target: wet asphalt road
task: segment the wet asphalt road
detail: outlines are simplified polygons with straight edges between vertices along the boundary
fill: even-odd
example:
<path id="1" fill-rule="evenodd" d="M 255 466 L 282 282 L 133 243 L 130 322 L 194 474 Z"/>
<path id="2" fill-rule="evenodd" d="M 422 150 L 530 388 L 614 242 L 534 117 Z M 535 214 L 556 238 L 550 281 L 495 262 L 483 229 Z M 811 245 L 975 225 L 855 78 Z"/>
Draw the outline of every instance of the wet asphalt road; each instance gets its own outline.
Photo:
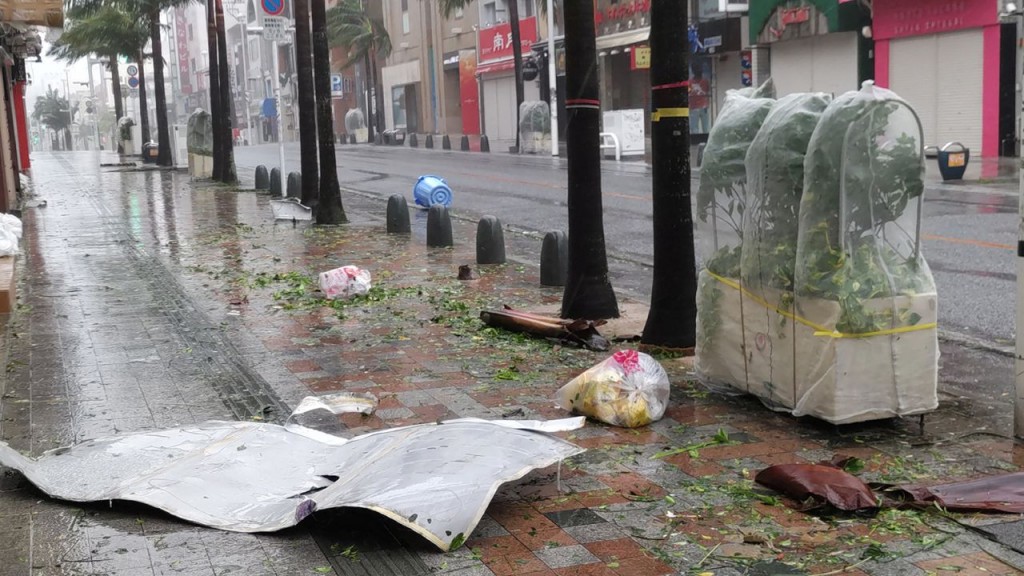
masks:
<path id="1" fill-rule="evenodd" d="M 1003 182 L 965 185 L 945 184 L 929 179 L 922 223 L 923 250 L 934 274 L 940 297 L 940 327 L 944 332 L 960 334 L 999 346 L 1012 345 L 1014 332 L 1016 219 L 1017 201 L 1016 184 Z M 525 236 L 509 240 L 510 252 L 531 260 L 539 253 L 540 237 L 545 231 L 566 229 L 566 161 L 544 156 L 517 156 L 360 145 L 337 147 L 340 182 L 352 192 L 386 199 L 390 194 L 403 193 L 412 205 L 412 187 L 419 176 L 430 173 L 445 178 L 454 191 L 453 214 L 475 219 L 484 214 L 497 215 L 506 225 L 526 232 Z M 613 282 L 616 288 L 643 297 L 649 296 L 652 255 L 651 171 L 645 164 L 604 162 L 602 180 L 606 236 Z M 276 145 L 235 148 L 240 179 L 251 181 L 256 165 L 277 166 L 278 152 Z M 298 170 L 298 144 L 286 144 L 286 170 Z"/>

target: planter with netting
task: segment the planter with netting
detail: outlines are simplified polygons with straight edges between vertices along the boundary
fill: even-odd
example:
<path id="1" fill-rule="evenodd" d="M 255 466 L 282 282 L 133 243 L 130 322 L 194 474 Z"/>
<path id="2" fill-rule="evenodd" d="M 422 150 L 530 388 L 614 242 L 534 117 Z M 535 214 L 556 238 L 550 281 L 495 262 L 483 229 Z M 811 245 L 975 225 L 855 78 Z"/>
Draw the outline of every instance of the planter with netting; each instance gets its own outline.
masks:
<path id="1" fill-rule="evenodd" d="M 697 289 L 698 311 L 695 368 L 703 381 L 745 388 L 747 380 L 743 346 L 743 314 L 741 294 L 739 287 L 740 263 L 743 246 L 743 223 L 747 192 L 746 153 L 775 100 L 757 94 L 730 92 L 710 134 L 705 151 L 697 197 L 697 231 L 704 268 L 699 272 Z"/>
<path id="2" fill-rule="evenodd" d="M 814 131 L 805 159 L 804 188 L 800 209 L 794 284 L 795 373 L 793 414 L 815 416 L 836 424 L 918 414 L 937 408 L 937 298 L 933 278 L 921 253 L 920 228 L 925 173 L 921 123 L 911 106 L 893 93 L 867 82 L 860 91 L 843 94 L 828 107 Z"/>

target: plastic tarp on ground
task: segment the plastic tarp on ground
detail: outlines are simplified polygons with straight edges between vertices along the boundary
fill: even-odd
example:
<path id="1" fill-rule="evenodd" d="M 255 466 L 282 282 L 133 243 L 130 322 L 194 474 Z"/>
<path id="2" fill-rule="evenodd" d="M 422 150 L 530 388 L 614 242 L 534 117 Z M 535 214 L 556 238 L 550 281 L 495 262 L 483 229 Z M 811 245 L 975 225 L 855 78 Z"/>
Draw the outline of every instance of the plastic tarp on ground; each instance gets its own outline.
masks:
<path id="1" fill-rule="evenodd" d="M 729 91 L 722 110 L 709 135 L 701 168 L 697 199 L 697 229 L 700 251 L 704 267 L 698 278 L 698 311 L 695 367 L 699 375 L 707 381 L 744 387 L 747 379 L 743 349 L 742 305 L 738 282 L 743 241 L 743 222 L 747 193 L 746 154 L 759 129 L 775 102 L 773 98 L 761 97 L 773 93 L 770 80 L 758 91 Z"/>
<path id="2" fill-rule="evenodd" d="M 184 428 L 147 432 L 84 442 L 73 447 L 52 451 L 33 461 L 0 442 L 0 465 L 17 469 L 39 488 L 54 498 L 82 502 L 120 499 L 143 503 L 190 521 L 220 529 L 241 532 L 271 532 L 293 526 L 317 510 L 341 507 L 365 508 L 380 513 L 418 533 L 442 550 L 458 547 L 471 534 L 499 486 L 584 450 L 548 433 L 582 428 L 583 417 L 551 421 L 493 421 L 468 419 L 382 430 L 347 439 L 292 424 L 285 426 L 248 422 L 210 422 Z M 296 414 L 323 404 L 304 402 Z M 362 401 L 352 403 L 358 411 L 365 411 Z"/>

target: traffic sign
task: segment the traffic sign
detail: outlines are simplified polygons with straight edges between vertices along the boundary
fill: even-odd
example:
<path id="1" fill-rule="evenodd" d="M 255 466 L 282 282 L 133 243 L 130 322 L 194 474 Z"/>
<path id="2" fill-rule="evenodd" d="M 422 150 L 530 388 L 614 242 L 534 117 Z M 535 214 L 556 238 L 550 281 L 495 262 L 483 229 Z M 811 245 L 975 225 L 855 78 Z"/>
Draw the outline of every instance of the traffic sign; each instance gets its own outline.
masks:
<path id="1" fill-rule="evenodd" d="M 286 39 L 287 19 L 283 17 L 273 17 L 269 16 L 264 18 L 263 35 L 265 40 L 274 41 L 282 41 Z"/>
<path id="2" fill-rule="evenodd" d="M 138 75 L 138 69 L 136 65 L 132 64 L 126 68 L 128 75 L 133 77 Z"/>
<path id="3" fill-rule="evenodd" d="M 285 5 L 285 0 L 261 0 L 262 7 L 265 13 L 270 16 L 279 16 L 284 13 Z"/>
<path id="4" fill-rule="evenodd" d="M 332 96 L 337 96 L 339 97 L 344 96 L 343 85 L 343 79 L 342 75 L 338 74 L 331 74 L 330 78 L 331 80 L 331 88 Z"/>
<path id="5" fill-rule="evenodd" d="M 134 76 L 133 76 L 128 79 L 127 83 L 130 88 L 136 88 L 138 87 L 140 82 L 138 78 Z"/>

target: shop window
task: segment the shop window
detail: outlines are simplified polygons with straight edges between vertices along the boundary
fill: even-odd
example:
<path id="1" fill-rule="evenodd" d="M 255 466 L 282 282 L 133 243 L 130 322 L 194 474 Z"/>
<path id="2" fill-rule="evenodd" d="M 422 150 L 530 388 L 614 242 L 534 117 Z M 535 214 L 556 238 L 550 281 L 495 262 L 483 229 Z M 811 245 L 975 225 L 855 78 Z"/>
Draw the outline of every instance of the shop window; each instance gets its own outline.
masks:
<path id="1" fill-rule="evenodd" d="M 407 34 L 410 32 L 410 28 L 409 5 L 408 0 L 401 0 L 402 22 L 402 26 L 403 34 Z"/>

